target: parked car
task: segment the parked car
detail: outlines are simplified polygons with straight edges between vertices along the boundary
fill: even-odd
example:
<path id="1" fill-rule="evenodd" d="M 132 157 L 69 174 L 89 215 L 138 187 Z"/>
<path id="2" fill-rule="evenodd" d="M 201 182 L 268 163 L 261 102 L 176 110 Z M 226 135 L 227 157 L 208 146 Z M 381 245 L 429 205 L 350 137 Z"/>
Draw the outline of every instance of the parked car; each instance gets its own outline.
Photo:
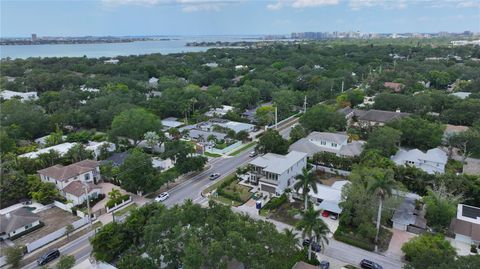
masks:
<path id="1" fill-rule="evenodd" d="M 44 265 L 60 256 L 60 253 L 58 249 L 53 249 L 55 250 L 51 250 L 45 253 L 37 259 L 37 264 L 40 266 Z"/>
<path id="2" fill-rule="evenodd" d="M 324 260 L 322 260 L 319 265 L 320 269 L 329 269 L 330 263 L 328 261 Z"/>
<path id="3" fill-rule="evenodd" d="M 330 219 L 335 220 L 339 219 L 338 218 L 338 214 L 331 214 L 330 217 Z"/>
<path id="4" fill-rule="evenodd" d="M 304 239 L 302 243 L 303 246 L 306 247 L 304 246 L 309 246 L 310 244 L 310 240 L 308 239 Z"/>
<path id="5" fill-rule="evenodd" d="M 330 215 L 328 211 L 324 210 L 321 215 L 324 217 L 329 217 L 329 215 Z"/>
<path id="6" fill-rule="evenodd" d="M 249 153 L 249 157 L 254 157 L 258 155 L 259 154 L 255 151 L 253 151 Z"/>
<path id="7" fill-rule="evenodd" d="M 363 259 L 360 263 L 361 268 L 366 269 L 383 269 L 383 267 L 376 263 L 372 261 L 365 259 Z"/>
<path id="8" fill-rule="evenodd" d="M 214 173 L 210 175 L 209 178 L 210 180 L 214 180 L 220 177 L 220 174 L 218 173 Z"/>
<path id="9" fill-rule="evenodd" d="M 321 245 L 316 242 L 313 242 L 311 245 L 311 250 L 315 252 L 320 252 L 321 250 Z"/>
<path id="10" fill-rule="evenodd" d="M 155 199 L 156 202 L 160 202 L 164 201 L 169 198 L 169 194 L 168 192 L 164 192 L 160 194 L 155 198 Z"/>

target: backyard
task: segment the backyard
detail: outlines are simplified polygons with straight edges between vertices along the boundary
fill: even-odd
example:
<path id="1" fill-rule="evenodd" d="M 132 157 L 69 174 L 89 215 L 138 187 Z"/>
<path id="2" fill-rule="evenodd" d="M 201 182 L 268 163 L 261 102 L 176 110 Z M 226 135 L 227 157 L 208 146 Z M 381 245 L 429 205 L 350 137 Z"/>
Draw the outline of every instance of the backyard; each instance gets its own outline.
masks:
<path id="1" fill-rule="evenodd" d="M 38 212 L 37 214 L 40 218 L 40 221 L 44 223 L 45 225 L 39 229 L 18 238 L 13 241 L 16 245 L 22 246 L 26 244 L 34 241 L 46 235 L 51 233 L 72 223 L 80 218 L 69 213 L 57 207 L 52 207 L 52 208 Z"/>

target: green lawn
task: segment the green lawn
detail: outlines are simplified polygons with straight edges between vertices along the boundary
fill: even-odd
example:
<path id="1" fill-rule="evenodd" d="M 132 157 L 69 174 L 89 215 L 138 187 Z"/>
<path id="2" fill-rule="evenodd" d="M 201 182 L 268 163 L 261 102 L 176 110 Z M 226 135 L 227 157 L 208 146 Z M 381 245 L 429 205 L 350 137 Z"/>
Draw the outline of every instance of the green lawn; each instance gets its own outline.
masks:
<path id="1" fill-rule="evenodd" d="M 217 154 L 208 152 L 204 152 L 204 156 L 205 155 L 209 157 L 213 157 L 214 158 L 223 156 L 221 154 Z"/>
<path id="2" fill-rule="evenodd" d="M 203 194 L 205 194 L 217 188 L 225 181 L 229 180 L 233 177 L 235 176 L 235 172 L 230 174 L 216 182 L 212 185 L 202 191 Z"/>
<path id="3" fill-rule="evenodd" d="M 121 209 L 114 212 L 114 215 L 117 217 L 121 216 L 128 212 L 129 211 L 137 208 L 137 205 L 135 203 L 131 203 L 131 204 Z"/>
<path id="4" fill-rule="evenodd" d="M 231 156 L 235 156 L 246 150 L 246 149 L 251 148 L 251 147 L 256 145 L 256 142 L 251 142 L 241 147 L 228 155 Z"/>

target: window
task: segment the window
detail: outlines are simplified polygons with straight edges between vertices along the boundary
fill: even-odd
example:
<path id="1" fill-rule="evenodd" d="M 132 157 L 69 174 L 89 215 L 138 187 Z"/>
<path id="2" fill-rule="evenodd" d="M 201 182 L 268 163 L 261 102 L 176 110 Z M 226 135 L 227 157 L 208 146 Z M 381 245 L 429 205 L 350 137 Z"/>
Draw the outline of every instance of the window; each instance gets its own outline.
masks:
<path id="1" fill-rule="evenodd" d="M 87 181 L 91 178 L 89 176 L 91 175 L 88 173 L 84 175 L 85 181 Z"/>
<path id="2" fill-rule="evenodd" d="M 322 145 L 326 145 L 326 141 L 321 141 L 320 144 Z"/>
<path id="3" fill-rule="evenodd" d="M 25 226 L 24 229 L 26 230 L 32 227 L 32 224 L 29 224 Z"/>
<path id="4" fill-rule="evenodd" d="M 332 147 L 337 147 L 337 144 L 335 143 L 331 143 Z"/>

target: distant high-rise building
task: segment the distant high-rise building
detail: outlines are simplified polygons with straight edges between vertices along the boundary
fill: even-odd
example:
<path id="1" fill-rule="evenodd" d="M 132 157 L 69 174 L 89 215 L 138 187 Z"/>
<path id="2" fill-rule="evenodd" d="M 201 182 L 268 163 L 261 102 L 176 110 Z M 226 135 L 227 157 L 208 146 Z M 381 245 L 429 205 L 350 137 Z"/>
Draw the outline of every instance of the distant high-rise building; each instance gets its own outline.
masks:
<path id="1" fill-rule="evenodd" d="M 31 34 L 31 40 L 32 42 L 36 42 L 37 40 L 37 35 L 38 34 L 35 33 Z"/>

